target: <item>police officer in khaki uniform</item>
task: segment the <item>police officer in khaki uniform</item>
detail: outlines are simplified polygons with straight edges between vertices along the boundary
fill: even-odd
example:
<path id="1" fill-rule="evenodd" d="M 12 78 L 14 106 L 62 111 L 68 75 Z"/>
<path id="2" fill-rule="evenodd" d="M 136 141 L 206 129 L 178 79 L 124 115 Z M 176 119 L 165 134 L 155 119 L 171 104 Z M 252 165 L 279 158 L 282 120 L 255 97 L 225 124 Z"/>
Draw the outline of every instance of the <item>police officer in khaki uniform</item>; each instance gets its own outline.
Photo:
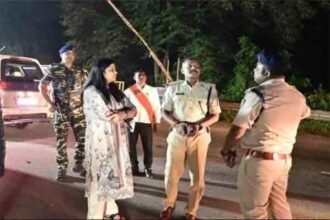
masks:
<path id="1" fill-rule="evenodd" d="M 288 181 L 288 174 L 290 170 L 292 161 L 291 154 L 300 121 L 305 118 L 310 114 L 310 110 L 306 103 L 305 97 L 294 87 L 286 83 L 283 72 L 283 62 L 278 53 L 269 51 L 262 51 L 257 56 L 257 64 L 254 70 L 254 80 L 259 84 L 258 86 L 247 90 L 239 111 L 227 136 L 224 147 L 220 152 L 228 166 L 234 166 L 235 152 L 232 148 L 239 143 L 245 152 L 240 164 L 238 180 L 238 188 L 241 208 L 245 218 L 252 219 L 266 219 L 270 218 L 283 219 L 291 219 L 292 215 L 286 197 L 286 193 Z"/>
<path id="2" fill-rule="evenodd" d="M 165 207 L 161 214 L 161 219 L 170 219 L 174 210 L 178 191 L 179 181 L 184 172 L 186 162 L 190 171 L 191 185 L 189 190 L 188 203 L 186 207 L 186 219 L 195 219 L 198 207 L 204 191 L 205 185 L 204 176 L 208 147 L 211 140 L 209 126 L 217 122 L 219 118 L 220 110 L 218 95 L 214 84 L 200 82 L 201 69 L 199 61 L 190 57 L 183 62 L 181 70 L 186 80 L 173 83 L 166 90 L 162 107 L 163 117 L 173 128 L 169 134 L 167 140 L 168 144 L 167 151 L 165 171 L 165 182 L 166 198 L 164 202 Z"/>
<path id="3" fill-rule="evenodd" d="M 85 138 L 85 129 L 86 125 L 81 102 L 81 94 L 83 90 L 83 87 L 87 79 L 87 72 L 81 68 L 74 64 L 75 58 L 75 54 L 73 46 L 68 43 L 59 50 L 62 61 L 61 63 L 53 64 L 46 75 L 41 79 L 39 88 L 46 101 L 50 104 L 53 111 L 55 111 L 54 118 L 54 126 L 57 142 L 56 149 L 57 147 L 57 155 L 58 171 L 57 180 L 64 181 L 66 176 L 66 172 L 68 165 L 67 151 L 66 149 L 69 126 L 71 126 L 76 140 L 75 165 L 72 170 L 79 173 L 83 176 L 85 175 L 85 170 L 83 167 Z M 48 90 L 50 85 L 52 85 L 53 91 L 52 98 L 51 98 Z"/>

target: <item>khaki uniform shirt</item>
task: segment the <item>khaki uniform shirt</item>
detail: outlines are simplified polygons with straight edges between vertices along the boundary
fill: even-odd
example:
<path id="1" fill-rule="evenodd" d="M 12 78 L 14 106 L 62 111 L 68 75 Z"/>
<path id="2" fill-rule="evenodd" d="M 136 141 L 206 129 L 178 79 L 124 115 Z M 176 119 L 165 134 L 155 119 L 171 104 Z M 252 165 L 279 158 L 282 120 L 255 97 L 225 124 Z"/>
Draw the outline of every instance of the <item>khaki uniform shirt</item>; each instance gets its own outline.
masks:
<path id="1" fill-rule="evenodd" d="M 202 82 L 198 82 L 192 87 L 185 81 L 178 81 L 169 85 L 164 95 L 164 101 L 163 99 L 162 109 L 168 111 L 173 112 L 173 116 L 180 121 L 193 122 L 191 123 L 197 122 L 201 120 L 206 117 L 207 111 L 210 114 L 219 114 L 221 111 L 218 97 L 217 90 L 214 84 L 206 83 Z M 207 99 L 210 88 L 211 92 L 209 102 L 209 104 Z"/>
<path id="2" fill-rule="evenodd" d="M 284 79 L 272 79 L 263 83 L 255 88 L 260 88 L 264 98 L 264 101 L 255 93 L 250 90 L 247 90 L 239 111 L 233 122 L 234 125 L 248 129 L 240 142 L 242 148 L 247 148 L 266 152 L 283 153 L 291 153 L 296 136 L 298 127 L 301 119 L 308 117 L 310 114 L 310 110 L 303 95 L 296 89 L 285 82 Z M 262 113 L 260 112 L 263 107 Z"/>

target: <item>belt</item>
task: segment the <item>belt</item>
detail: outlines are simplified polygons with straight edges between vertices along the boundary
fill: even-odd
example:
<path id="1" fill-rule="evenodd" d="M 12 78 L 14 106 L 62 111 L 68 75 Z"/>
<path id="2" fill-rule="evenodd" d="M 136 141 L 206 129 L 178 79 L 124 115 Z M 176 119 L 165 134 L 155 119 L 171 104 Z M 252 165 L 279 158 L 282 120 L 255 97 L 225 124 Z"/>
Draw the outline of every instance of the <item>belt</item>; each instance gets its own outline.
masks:
<path id="1" fill-rule="evenodd" d="M 197 131 L 196 135 L 200 135 L 208 132 L 208 128 L 204 128 L 202 129 Z M 174 128 L 174 130 L 175 130 L 178 135 L 179 133 L 177 130 L 177 129 Z M 184 135 L 183 136 L 187 137 L 191 137 L 193 136 Z"/>
<path id="2" fill-rule="evenodd" d="M 266 152 L 259 151 L 248 149 L 245 154 L 247 156 L 251 156 L 253 157 L 262 159 L 267 160 L 283 160 L 291 158 L 291 153 L 289 154 L 282 154 L 278 153 Z"/>

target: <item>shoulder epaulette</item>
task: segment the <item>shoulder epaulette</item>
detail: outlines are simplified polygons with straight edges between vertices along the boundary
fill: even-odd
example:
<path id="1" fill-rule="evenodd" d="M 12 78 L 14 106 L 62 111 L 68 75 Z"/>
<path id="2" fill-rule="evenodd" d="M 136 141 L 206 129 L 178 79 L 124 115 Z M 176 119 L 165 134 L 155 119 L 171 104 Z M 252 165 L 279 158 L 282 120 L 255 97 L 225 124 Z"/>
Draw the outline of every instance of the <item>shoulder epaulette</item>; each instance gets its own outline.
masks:
<path id="1" fill-rule="evenodd" d="M 256 87 L 252 87 L 246 90 L 245 93 L 249 93 L 251 92 L 257 95 L 262 101 L 263 103 L 264 101 L 264 95 L 261 90 L 262 87 L 260 86 L 254 86 Z"/>
<path id="2" fill-rule="evenodd" d="M 255 87 L 251 87 L 245 90 L 245 94 L 251 92 L 253 92 L 251 91 L 259 88 L 259 86 L 253 86 Z"/>
<path id="3" fill-rule="evenodd" d="M 177 81 L 176 81 L 169 83 L 169 86 L 175 86 L 184 82 L 184 80 L 179 80 Z"/>
<path id="4" fill-rule="evenodd" d="M 213 83 L 205 82 L 201 82 L 201 84 L 207 86 L 207 87 L 214 86 L 216 85 Z"/>
<path id="5" fill-rule="evenodd" d="M 54 63 L 50 65 L 50 69 L 58 69 L 63 67 L 63 64 L 61 63 Z"/>

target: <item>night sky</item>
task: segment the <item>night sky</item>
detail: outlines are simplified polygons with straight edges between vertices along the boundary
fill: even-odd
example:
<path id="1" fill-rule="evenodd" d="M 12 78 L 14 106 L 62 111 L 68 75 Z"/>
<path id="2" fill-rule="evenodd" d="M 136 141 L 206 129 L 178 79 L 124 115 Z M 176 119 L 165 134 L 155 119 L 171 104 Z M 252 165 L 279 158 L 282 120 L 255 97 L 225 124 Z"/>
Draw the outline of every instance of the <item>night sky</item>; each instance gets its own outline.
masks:
<path id="1" fill-rule="evenodd" d="M 0 27 L 2 31 L 0 38 L 0 47 L 5 46 L 7 47 L 1 53 L 21 56 L 25 56 L 37 58 L 42 64 L 46 64 L 59 61 L 58 52 L 58 48 L 65 43 L 65 40 L 63 32 L 64 30 L 61 24 L 61 14 L 60 1 L 7 1 L 1 0 L 0 5 Z"/>

